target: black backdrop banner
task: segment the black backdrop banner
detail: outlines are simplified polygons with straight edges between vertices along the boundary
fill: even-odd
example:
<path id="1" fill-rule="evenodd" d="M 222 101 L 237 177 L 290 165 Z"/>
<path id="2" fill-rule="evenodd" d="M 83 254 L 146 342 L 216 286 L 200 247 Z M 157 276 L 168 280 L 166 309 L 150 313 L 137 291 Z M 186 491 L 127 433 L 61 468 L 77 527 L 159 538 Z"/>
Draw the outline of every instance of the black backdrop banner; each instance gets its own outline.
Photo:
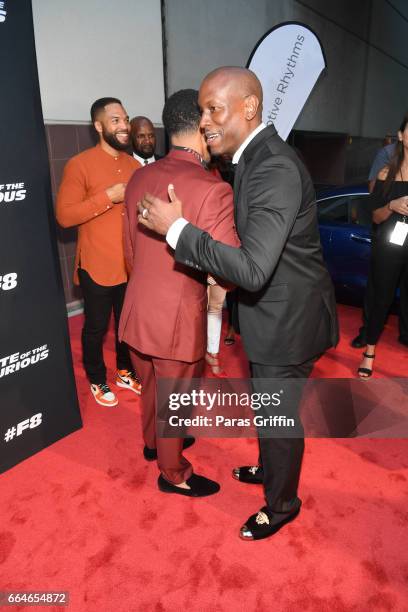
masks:
<path id="1" fill-rule="evenodd" d="M 4 1 L 0 23 L 0 81 L 1 85 L 0 106 L 0 419 L 0 473 L 82 426 L 73 373 L 63 291 L 57 251 L 54 216 L 51 195 L 48 159 L 41 105 L 36 60 L 31 0 Z"/>

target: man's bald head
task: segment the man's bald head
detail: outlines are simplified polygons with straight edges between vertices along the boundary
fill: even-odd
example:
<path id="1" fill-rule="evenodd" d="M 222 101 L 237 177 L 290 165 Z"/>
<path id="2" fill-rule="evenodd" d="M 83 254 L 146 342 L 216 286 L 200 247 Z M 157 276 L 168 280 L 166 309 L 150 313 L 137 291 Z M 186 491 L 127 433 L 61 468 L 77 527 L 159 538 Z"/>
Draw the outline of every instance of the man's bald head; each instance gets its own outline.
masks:
<path id="1" fill-rule="evenodd" d="M 241 67 L 228 66 L 218 68 L 207 75 L 201 83 L 199 95 L 199 102 L 202 112 L 201 126 L 205 131 L 210 149 L 213 154 L 225 154 L 233 155 L 245 139 L 262 122 L 262 102 L 263 96 L 261 83 L 255 74 L 251 71 Z"/>
<path id="2" fill-rule="evenodd" d="M 130 122 L 131 126 L 137 128 L 142 124 L 147 124 L 148 128 L 154 129 L 153 125 L 150 119 L 144 116 L 137 116 L 133 118 L 132 118 Z"/>
<path id="3" fill-rule="evenodd" d="M 155 131 L 152 122 L 146 116 L 136 116 L 130 120 L 131 130 L 131 136 L 134 152 L 145 160 L 153 156 L 156 142 L 155 137 Z"/>
<path id="4" fill-rule="evenodd" d="M 262 109 L 263 95 L 262 86 L 258 78 L 254 72 L 246 68 L 234 66 L 224 66 L 216 69 L 210 72 L 203 80 L 202 85 L 207 82 L 212 81 L 223 87 L 227 87 L 232 90 L 238 95 L 244 97 L 251 95 L 256 96 L 259 102 L 259 110 L 262 114 Z"/>

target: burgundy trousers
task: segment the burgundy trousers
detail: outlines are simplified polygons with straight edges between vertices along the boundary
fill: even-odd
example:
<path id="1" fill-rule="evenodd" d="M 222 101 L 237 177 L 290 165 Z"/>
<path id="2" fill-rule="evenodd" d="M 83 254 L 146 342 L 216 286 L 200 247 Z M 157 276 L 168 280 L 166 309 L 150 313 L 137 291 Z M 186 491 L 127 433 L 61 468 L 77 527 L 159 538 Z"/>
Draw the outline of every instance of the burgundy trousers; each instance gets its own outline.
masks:
<path id="1" fill-rule="evenodd" d="M 158 466 L 164 478 L 174 484 L 179 484 L 187 480 L 193 473 L 192 465 L 182 454 L 184 438 L 161 438 L 157 436 L 156 417 L 158 412 L 156 386 L 159 378 L 175 379 L 180 378 L 188 379 L 201 377 L 204 369 L 204 359 L 191 363 L 162 359 L 143 354 L 131 348 L 130 354 L 133 367 L 142 381 L 142 393 L 141 397 L 142 415 L 142 426 L 144 442 L 148 448 L 157 449 Z"/>

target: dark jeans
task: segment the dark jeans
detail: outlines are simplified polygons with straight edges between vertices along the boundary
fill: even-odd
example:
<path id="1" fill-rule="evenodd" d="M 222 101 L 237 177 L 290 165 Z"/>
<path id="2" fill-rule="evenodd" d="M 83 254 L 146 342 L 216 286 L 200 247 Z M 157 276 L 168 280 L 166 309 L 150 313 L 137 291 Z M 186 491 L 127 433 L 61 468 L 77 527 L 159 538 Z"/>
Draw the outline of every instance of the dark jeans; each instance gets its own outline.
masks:
<path id="1" fill-rule="evenodd" d="M 304 436 L 288 438 L 277 438 L 259 437 L 260 457 L 259 463 L 263 466 L 265 499 L 271 511 L 280 513 L 293 512 L 300 508 L 301 502 L 297 495 L 298 486 L 304 449 Z M 271 389 L 277 391 L 272 379 L 307 379 L 312 371 L 315 359 L 311 359 L 300 365 L 286 366 L 276 366 L 251 363 L 251 380 L 254 391 L 264 393 L 265 389 L 266 379 L 271 379 Z M 297 385 L 293 392 L 293 404 L 290 409 L 293 414 L 297 413 L 301 397 L 301 388 Z M 301 436 L 303 431 L 300 424 Z M 257 378 L 263 380 L 257 382 Z"/>
<path id="2" fill-rule="evenodd" d="M 79 268 L 78 273 L 84 300 L 84 311 L 85 319 L 82 334 L 83 361 L 85 370 L 89 380 L 93 384 L 101 384 L 106 382 L 106 368 L 103 357 L 103 340 L 108 327 L 112 311 L 113 309 L 115 324 L 116 356 L 117 368 L 131 370 L 132 366 L 127 345 L 118 341 L 118 326 L 127 284 L 125 283 L 113 286 L 103 286 L 95 283 L 85 270 Z"/>

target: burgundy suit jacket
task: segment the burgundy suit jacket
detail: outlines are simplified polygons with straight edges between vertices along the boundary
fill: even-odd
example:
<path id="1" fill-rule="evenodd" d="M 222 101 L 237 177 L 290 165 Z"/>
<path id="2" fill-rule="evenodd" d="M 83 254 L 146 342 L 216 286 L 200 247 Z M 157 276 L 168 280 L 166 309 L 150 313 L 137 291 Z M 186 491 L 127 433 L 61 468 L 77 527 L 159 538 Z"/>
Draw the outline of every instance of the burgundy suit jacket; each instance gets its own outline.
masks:
<path id="1" fill-rule="evenodd" d="M 124 236 L 125 259 L 131 271 L 119 325 L 119 338 L 140 352 L 152 356 L 191 363 L 203 357 L 206 349 L 207 317 L 207 275 L 175 262 L 173 250 L 167 245 L 165 238 L 157 235 L 138 223 L 137 203 L 147 191 L 168 201 L 168 183 L 173 184 L 178 198 L 183 202 L 183 216 L 193 224 L 210 233 L 213 238 L 233 246 L 239 246 L 233 218 L 233 196 L 231 187 L 203 168 L 199 160 L 190 152 L 174 149 L 164 158 L 135 172 L 128 184 L 125 197 Z"/>

